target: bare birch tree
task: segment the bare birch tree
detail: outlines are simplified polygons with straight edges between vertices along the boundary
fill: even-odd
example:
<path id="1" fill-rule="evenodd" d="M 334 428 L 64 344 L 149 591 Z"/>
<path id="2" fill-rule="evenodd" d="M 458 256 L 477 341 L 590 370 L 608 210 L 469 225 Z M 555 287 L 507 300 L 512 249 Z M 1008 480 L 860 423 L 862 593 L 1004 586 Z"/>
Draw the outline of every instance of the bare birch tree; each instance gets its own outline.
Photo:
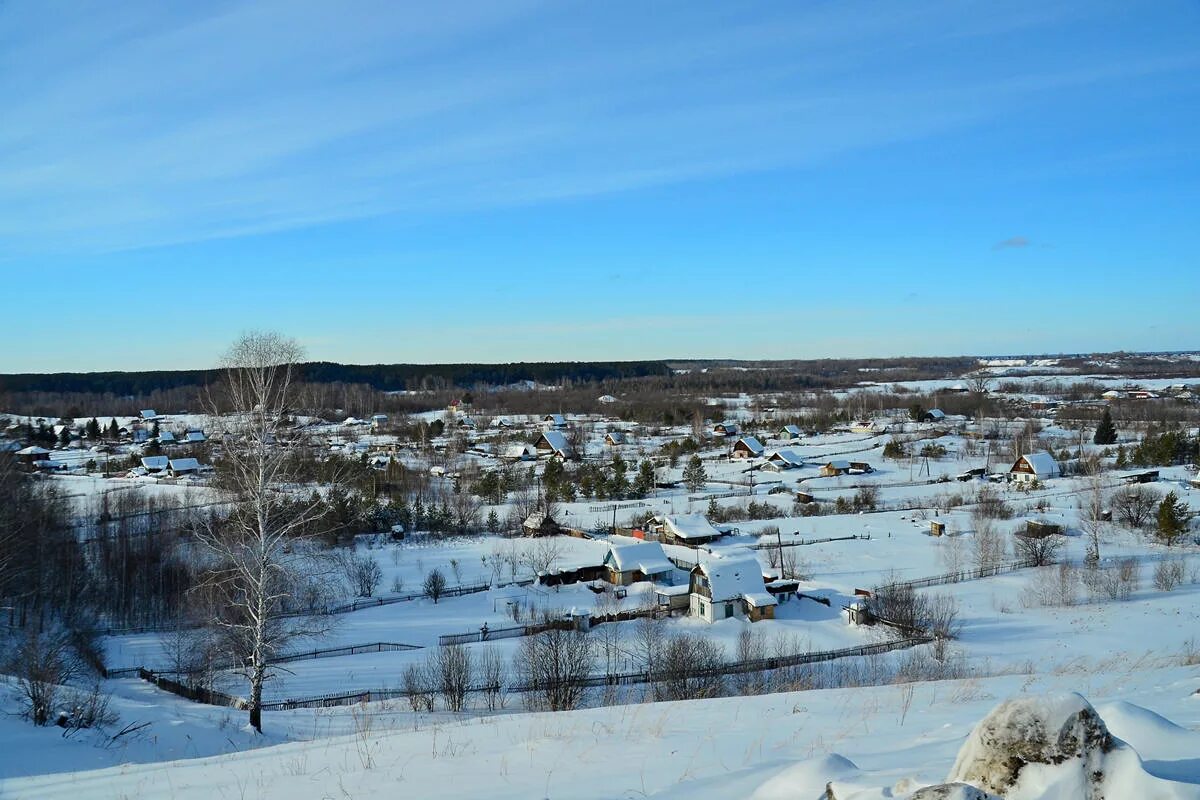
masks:
<path id="1" fill-rule="evenodd" d="M 214 626 L 231 659 L 242 666 L 249 685 L 249 724 L 260 734 L 263 688 L 270 675 L 270 662 L 291 640 L 320 633 L 323 626 L 316 616 L 296 619 L 290 612 L 319 605 L 323 591 L 320 581 L 330 575 L 334 566 L 316 542 L 307 541 L 319 512 L 319 499 L 294 490 L 291 455 L 300 445 L 290 420 L 296 367 L 303 354 L 297 342 L 274 333 L 247 333 L 237 340 L 225 356 L 223 381 L 218 391 L 210 396 L 210 411 L 224 423 L 219 473 L 234 502 L 231 515 L 201 527 L 196 536 L 212 560 L 203 589 L 214 604 Z"/>

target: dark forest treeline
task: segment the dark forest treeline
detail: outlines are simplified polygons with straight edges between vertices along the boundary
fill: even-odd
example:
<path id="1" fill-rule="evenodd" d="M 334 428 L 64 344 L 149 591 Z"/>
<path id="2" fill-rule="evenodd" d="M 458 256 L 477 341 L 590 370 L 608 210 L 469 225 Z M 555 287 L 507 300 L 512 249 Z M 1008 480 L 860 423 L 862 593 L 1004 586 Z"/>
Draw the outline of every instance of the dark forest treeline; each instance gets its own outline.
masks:
<path id="1" fill-rule="evenodd" d="M 664 361 L 629 361 L 625 362 L 541 362 L 494 364 L 400 364 L 354 365 L 325 362 L 312 362 L 301 365 L 299 373 L 303 382 L 363 384 L 382 391 L 469 388 L 479 384 L 500 385 L 530 379 L 541 383 L 557 383 L 563 380 L 590 381 L 670 374 L 670 369 Z M 32 373 L 0 375 L 0 393 L 32 392 L 109 394 L 116 396 L 144 396 L 156 391 L 209 385 L 217 376 L 218 370 L 159 371 L 71 373 Z"/>

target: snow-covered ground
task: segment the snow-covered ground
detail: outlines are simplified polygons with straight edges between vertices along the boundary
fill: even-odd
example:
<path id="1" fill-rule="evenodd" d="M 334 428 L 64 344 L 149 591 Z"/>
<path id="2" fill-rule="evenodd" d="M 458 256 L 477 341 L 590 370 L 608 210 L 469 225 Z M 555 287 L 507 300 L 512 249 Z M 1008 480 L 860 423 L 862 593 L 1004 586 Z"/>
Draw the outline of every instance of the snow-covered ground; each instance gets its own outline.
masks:
<path id="1" fill-rule="evenodd" d="M 130 701 L 122 708 L 152 723 L 144 733 L 106 749 L 89 740 L 64 740 L 56 729 L 34 730 L 16 720 L 0 720 L 6 775 L 0 787 L 5 798 L 172 798 L 176 800 L 240 797 L 289 799 L 393 797 L 601 799 L 650 797 L 701 800 L 818 798 L 829 780 L 871 791 L 862 797 L 901 797 L 917 787 L 945 780 L 974 725 L 1002 700 L 1046 692 L 1083 691 L 1114 734 L 1135 749 L 1150 777 L 1185 783 L 1152 782 L 1155 798 L 1200 798 L 1200 679 L 1197 667 L 1114 663 L 1089 681 L 1076 674 L 1029 675 L 598 708 L 573 712 L 481 716 L 413 715 L 387 704 L 314 712 L 282 712 L 270 716 L 275 730 L 298 741 L 250 750 L 250 736 L 225 712 L 158 697 L 139 709 Z M 1053 800 L 1080 796 L 1055 794 Z"/>

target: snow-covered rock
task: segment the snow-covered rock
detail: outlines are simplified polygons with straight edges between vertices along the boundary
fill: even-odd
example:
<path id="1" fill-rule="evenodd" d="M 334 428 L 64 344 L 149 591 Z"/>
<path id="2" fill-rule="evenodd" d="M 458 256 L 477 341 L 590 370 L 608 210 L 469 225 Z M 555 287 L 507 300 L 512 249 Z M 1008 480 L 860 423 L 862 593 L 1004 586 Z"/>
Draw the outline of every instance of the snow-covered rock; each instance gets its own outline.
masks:
<path id="1" fill-rule="evenodd" d="M 946 783 L 923 788 L 909 796 L 909 800 L 1000 800 L 996 796 L 970 785 L 962 783 Z"/>
<path id="2" fill-rule="evenodd" d="M 1028 765 L 1071 765 L 1080 773 L 1084 784 L 1096 784 L 1104 778 L 1103 759 L 1116 746 L 1103 721 L 1089 703 L 1075 692 L 1057 695 L 1024 697 L 1005 701 L 977 725 L 961 749 L 948 781 L 965 782 L 999 794 L 1010 791 Z M 1098 790 L 1089 787 L 1085 797 L 1098 796 Z"/>
<path id="3" fill-rule="evenodd" d="M 1200 798 L 1200 787 L 1163 781 L 1146 772 L 1137 753 L 1110 733 L 1103 719 L 1085 698 L 1074 692 L 1051 695 L 1022 697 L 1003 702 L 976 726 L 961 749 L 947 782 L 966 783 L 1011 800 L 1109 800 L 1116 798 Z"/>

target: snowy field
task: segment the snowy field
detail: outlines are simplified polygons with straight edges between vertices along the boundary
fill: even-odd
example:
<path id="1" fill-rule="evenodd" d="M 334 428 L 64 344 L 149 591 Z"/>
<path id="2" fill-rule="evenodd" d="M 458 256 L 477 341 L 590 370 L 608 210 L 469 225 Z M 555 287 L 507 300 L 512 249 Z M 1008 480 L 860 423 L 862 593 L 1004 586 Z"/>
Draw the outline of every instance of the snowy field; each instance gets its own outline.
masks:
<path id="1" fill-rule="evenodd" d="M 147 799 L 200 800 L 249 797 L 306 800 L 321 798 L 424 797 L 602 800 L 649 797 L 700 800 L 817 800 L 829 780 L 857 789 L 863 798 L 897 798 L 920 786 L 945 780 L 973 726 L 1003 699 L 1079 690 L 1094 704 L 1112 733 L 1136 751 L 1141 765 L 1127 764 L 1111 780 L 1134 792 L 1109 797 L 1170 800 L 1200 797 L 1200 696 L 1193 695 L 1200 680 L 1197 667 L 1114 664 L 1086 679 L 1077 674 L 1031 675 L 599 708 L 565 713 L 451 717 L 407 714 L 388 705 L 272 715 L 278 743 L 286 735 L 296 741 L 250 750 L 250 737 L 225 712 L 166 699 L 144 698 L 142 713 L 159 731 L 114 750 L 102 750 L 85 741 L 66 741 L 53 729 L 33 730 L 16 720 L 1 720 L 8 774 L 0 785 L 4 798 Z M 1071 800 L 1082 794 L 1019 795 Z"/>

